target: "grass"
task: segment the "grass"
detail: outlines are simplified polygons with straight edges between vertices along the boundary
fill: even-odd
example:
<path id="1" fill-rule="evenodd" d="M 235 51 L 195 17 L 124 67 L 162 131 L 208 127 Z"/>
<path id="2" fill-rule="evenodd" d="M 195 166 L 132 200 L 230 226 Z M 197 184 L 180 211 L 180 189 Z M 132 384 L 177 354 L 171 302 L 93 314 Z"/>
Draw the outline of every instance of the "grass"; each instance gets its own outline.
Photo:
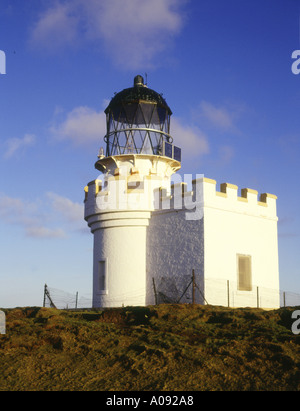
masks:
<path id="1" fill-rule="evenodd" d="M 91 311 L 87 310 L 75 311 L 33 307 L 6 309 L 6 335 L 0 335 L 0 390 L 21 391 L 35 390 L 44 391 L 66 390 L 71 391 L 114 390 L 163 391 L 190 390 L 243 391 L 300 390 L 300 335 L 294 335 L 291 331 L 291 314 L 297 308 L 287 308 L 271 311 L 256 309 L 232 309 L 220 307 L 183 304 L 145 307 L 130 307 Z"/>

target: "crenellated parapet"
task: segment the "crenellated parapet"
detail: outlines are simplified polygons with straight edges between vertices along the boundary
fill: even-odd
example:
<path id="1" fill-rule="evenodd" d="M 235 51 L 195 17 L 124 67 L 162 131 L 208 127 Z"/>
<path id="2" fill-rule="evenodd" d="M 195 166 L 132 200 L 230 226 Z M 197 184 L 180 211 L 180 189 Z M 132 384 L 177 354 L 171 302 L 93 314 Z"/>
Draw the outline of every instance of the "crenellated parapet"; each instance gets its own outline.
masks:
<path id="1" fill-rule="evenodd" d="M 242 188 L 239 195 L 238 186 L 230 183 L 221 183 L 219 192 L 216 187 L 217 184 L 215 180 L 203 178 L 203 192 L 206 206 L 224 209 L 225 210 L 238 212 L 246 214 L 251 214 L 263 217 L 277 218 L 276 205 L 277 196 L 267 193 L 263 193 L 258 196 L 258 191 L 250 188 Z"/>
<path id="2" fill-rule="evenodd" d="M 174 211 L 183 210 L 190 214 L 196 211 L 201 216 L 200 209 L 206 207 L 269 218 L 276 219 L 276 196 L 268 193 L 263 193 L 258 196 L 258 191 L 248 188 L 242 188 L 239 193 L 238 186 L 228 183 L 222 183 L 218 192 L 216 181 L 202 176 L 193 180 L 191 189 L 188 189 L 188 183 L 180 181 L 172 184 L 166 185 L 163 177 L 158 175 L 153 168 L 149 169 L 147 174 L 141 174 L 138 168 L 132 167 L 129 173 L 122 174 L 117 167 L 113 173 L 106 176 L 104 181 L 97 179 L 91 182 L 84 188 L 85 194 L 85 216 L 96 214 L 106 211 L 127 210 Z"/>
<path id="3" fill-rule="evenodd" d="M 186 182 L 181 182 L 171 185 L 171 190 L 158 188 L 155 193 L 159 201 L 157 209 L 162 210 L 176 210 L 183 209 L 187 211 L 192 211 L 201 207 L 210 207 L 218 209 L 253 215 L 261 217 L 277 218 L 276 213 L 276 196 L 268 193 L 262 193 L 258 198 L 258 191 L 248 188 L 242 188 L 239 195 L 238 190 L 238 186 L 228 183 L 224 183 L 220 184 L 220 190 L 216 190 L 216 181 L 212 179 L 202 177 L 192 180 L 192 190 L 188 190 L 188 186 Z"/>

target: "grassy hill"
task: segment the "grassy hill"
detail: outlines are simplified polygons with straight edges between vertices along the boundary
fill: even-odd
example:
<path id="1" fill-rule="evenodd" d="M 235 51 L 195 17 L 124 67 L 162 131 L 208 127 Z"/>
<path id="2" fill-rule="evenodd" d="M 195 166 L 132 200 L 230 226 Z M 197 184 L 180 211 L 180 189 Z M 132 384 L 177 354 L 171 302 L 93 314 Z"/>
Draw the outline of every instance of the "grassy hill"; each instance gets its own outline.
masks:
<path id="1" fill-rule="evenodd" d="M 297 308 L 288 308 L 271 311 L 264 311 L 260 309 L 231 309 L 222 307 L 191 305 L 163 305 L 147 307 L 130 307 L 100 311 L 72 311 L 33 307 L 6 309 L 6 335 L 0 335 L 0 390 L 148 390 L 223 390 L 300 390 L 300 335 L 294 335 L 291 331 L 291 313 Z"/>

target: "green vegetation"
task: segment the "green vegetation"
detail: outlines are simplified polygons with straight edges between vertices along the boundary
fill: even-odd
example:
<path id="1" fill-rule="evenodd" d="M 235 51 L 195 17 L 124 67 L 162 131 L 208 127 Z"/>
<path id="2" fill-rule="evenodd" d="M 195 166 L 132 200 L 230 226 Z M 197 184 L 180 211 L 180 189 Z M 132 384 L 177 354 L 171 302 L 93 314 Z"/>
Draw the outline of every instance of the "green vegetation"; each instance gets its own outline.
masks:
<path id="1" fill-rule="evenodd" d="M 287 308 L 271 311 L 264 311 L 260 309 L 231 309 L 222 307 L 191 305 L 182 304 L 145 307 L 127 307 L 118 309 L 73 311 L 34 307 L 6 309 L 6 335 L 0 335 L 0 390 L 70 390 L 160 390 L 240 390 L 300 390 L 300 335 L 294 335 L 291 331 L 291 313 L 297 308 Z"/>

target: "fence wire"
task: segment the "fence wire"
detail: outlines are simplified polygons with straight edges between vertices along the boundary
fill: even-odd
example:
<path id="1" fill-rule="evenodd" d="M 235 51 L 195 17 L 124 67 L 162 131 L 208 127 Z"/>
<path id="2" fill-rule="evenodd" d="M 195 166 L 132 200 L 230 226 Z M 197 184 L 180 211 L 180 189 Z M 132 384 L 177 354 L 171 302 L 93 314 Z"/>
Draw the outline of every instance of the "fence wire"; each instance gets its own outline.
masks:
<path id="1" fill-rule="evenodd" d="M 300 306 L 300 294 L 297 294 L 292 292 L 288 292 L 282 291 L 280 294 L 280 305 L 283 306 Z"/>
<path id="2" fill-rule="evenodd" d="M 239 291 L 236 282 L 222 279 L 208 278 L 199 286 L 196 282 L 197 292 L 203 290 L 203 294 L 196 299 L 196 303 L 215 305 L 230 307 L 252 307 L 267 308 L 295 306 L 300 306 L 300 294 L 284 291 L 280 291 L 265 287 L 258 287 L 253 285 L 251 291 Z M 155 292 L 155 304 L 182 303 L 192 303 L 192 289 L 193 285 L 190 277 L 186 276 L 180 288 L 175 282 L 169 282 L 166 278 L 162 278 L 157 282 Z M 55 307 L 59 309 L 92 308 L 92 297 L 89 295 L 79 295 L 79 292 L 71 293 L 45 285 L 44 294 L 44 307 Z M 144 288 L 131 293 L 120 293 L 120 295 L 115 295 L 110 299 L 106 299 L 106 303 L 111 305 L 119 306 L 121 301 L 137 299 L 138 302 L 145 292 Z"/>
<path id="3" fill-rule="evenodd" d="M 80 296 L 77 292 L 73 294 L 62 290 L 46 286 L 45 284 L 44 297 L 44 307 L 55 307 L 59 309 L 87 308 L 92 308 L 92 297 L 84 295 Z"/>

